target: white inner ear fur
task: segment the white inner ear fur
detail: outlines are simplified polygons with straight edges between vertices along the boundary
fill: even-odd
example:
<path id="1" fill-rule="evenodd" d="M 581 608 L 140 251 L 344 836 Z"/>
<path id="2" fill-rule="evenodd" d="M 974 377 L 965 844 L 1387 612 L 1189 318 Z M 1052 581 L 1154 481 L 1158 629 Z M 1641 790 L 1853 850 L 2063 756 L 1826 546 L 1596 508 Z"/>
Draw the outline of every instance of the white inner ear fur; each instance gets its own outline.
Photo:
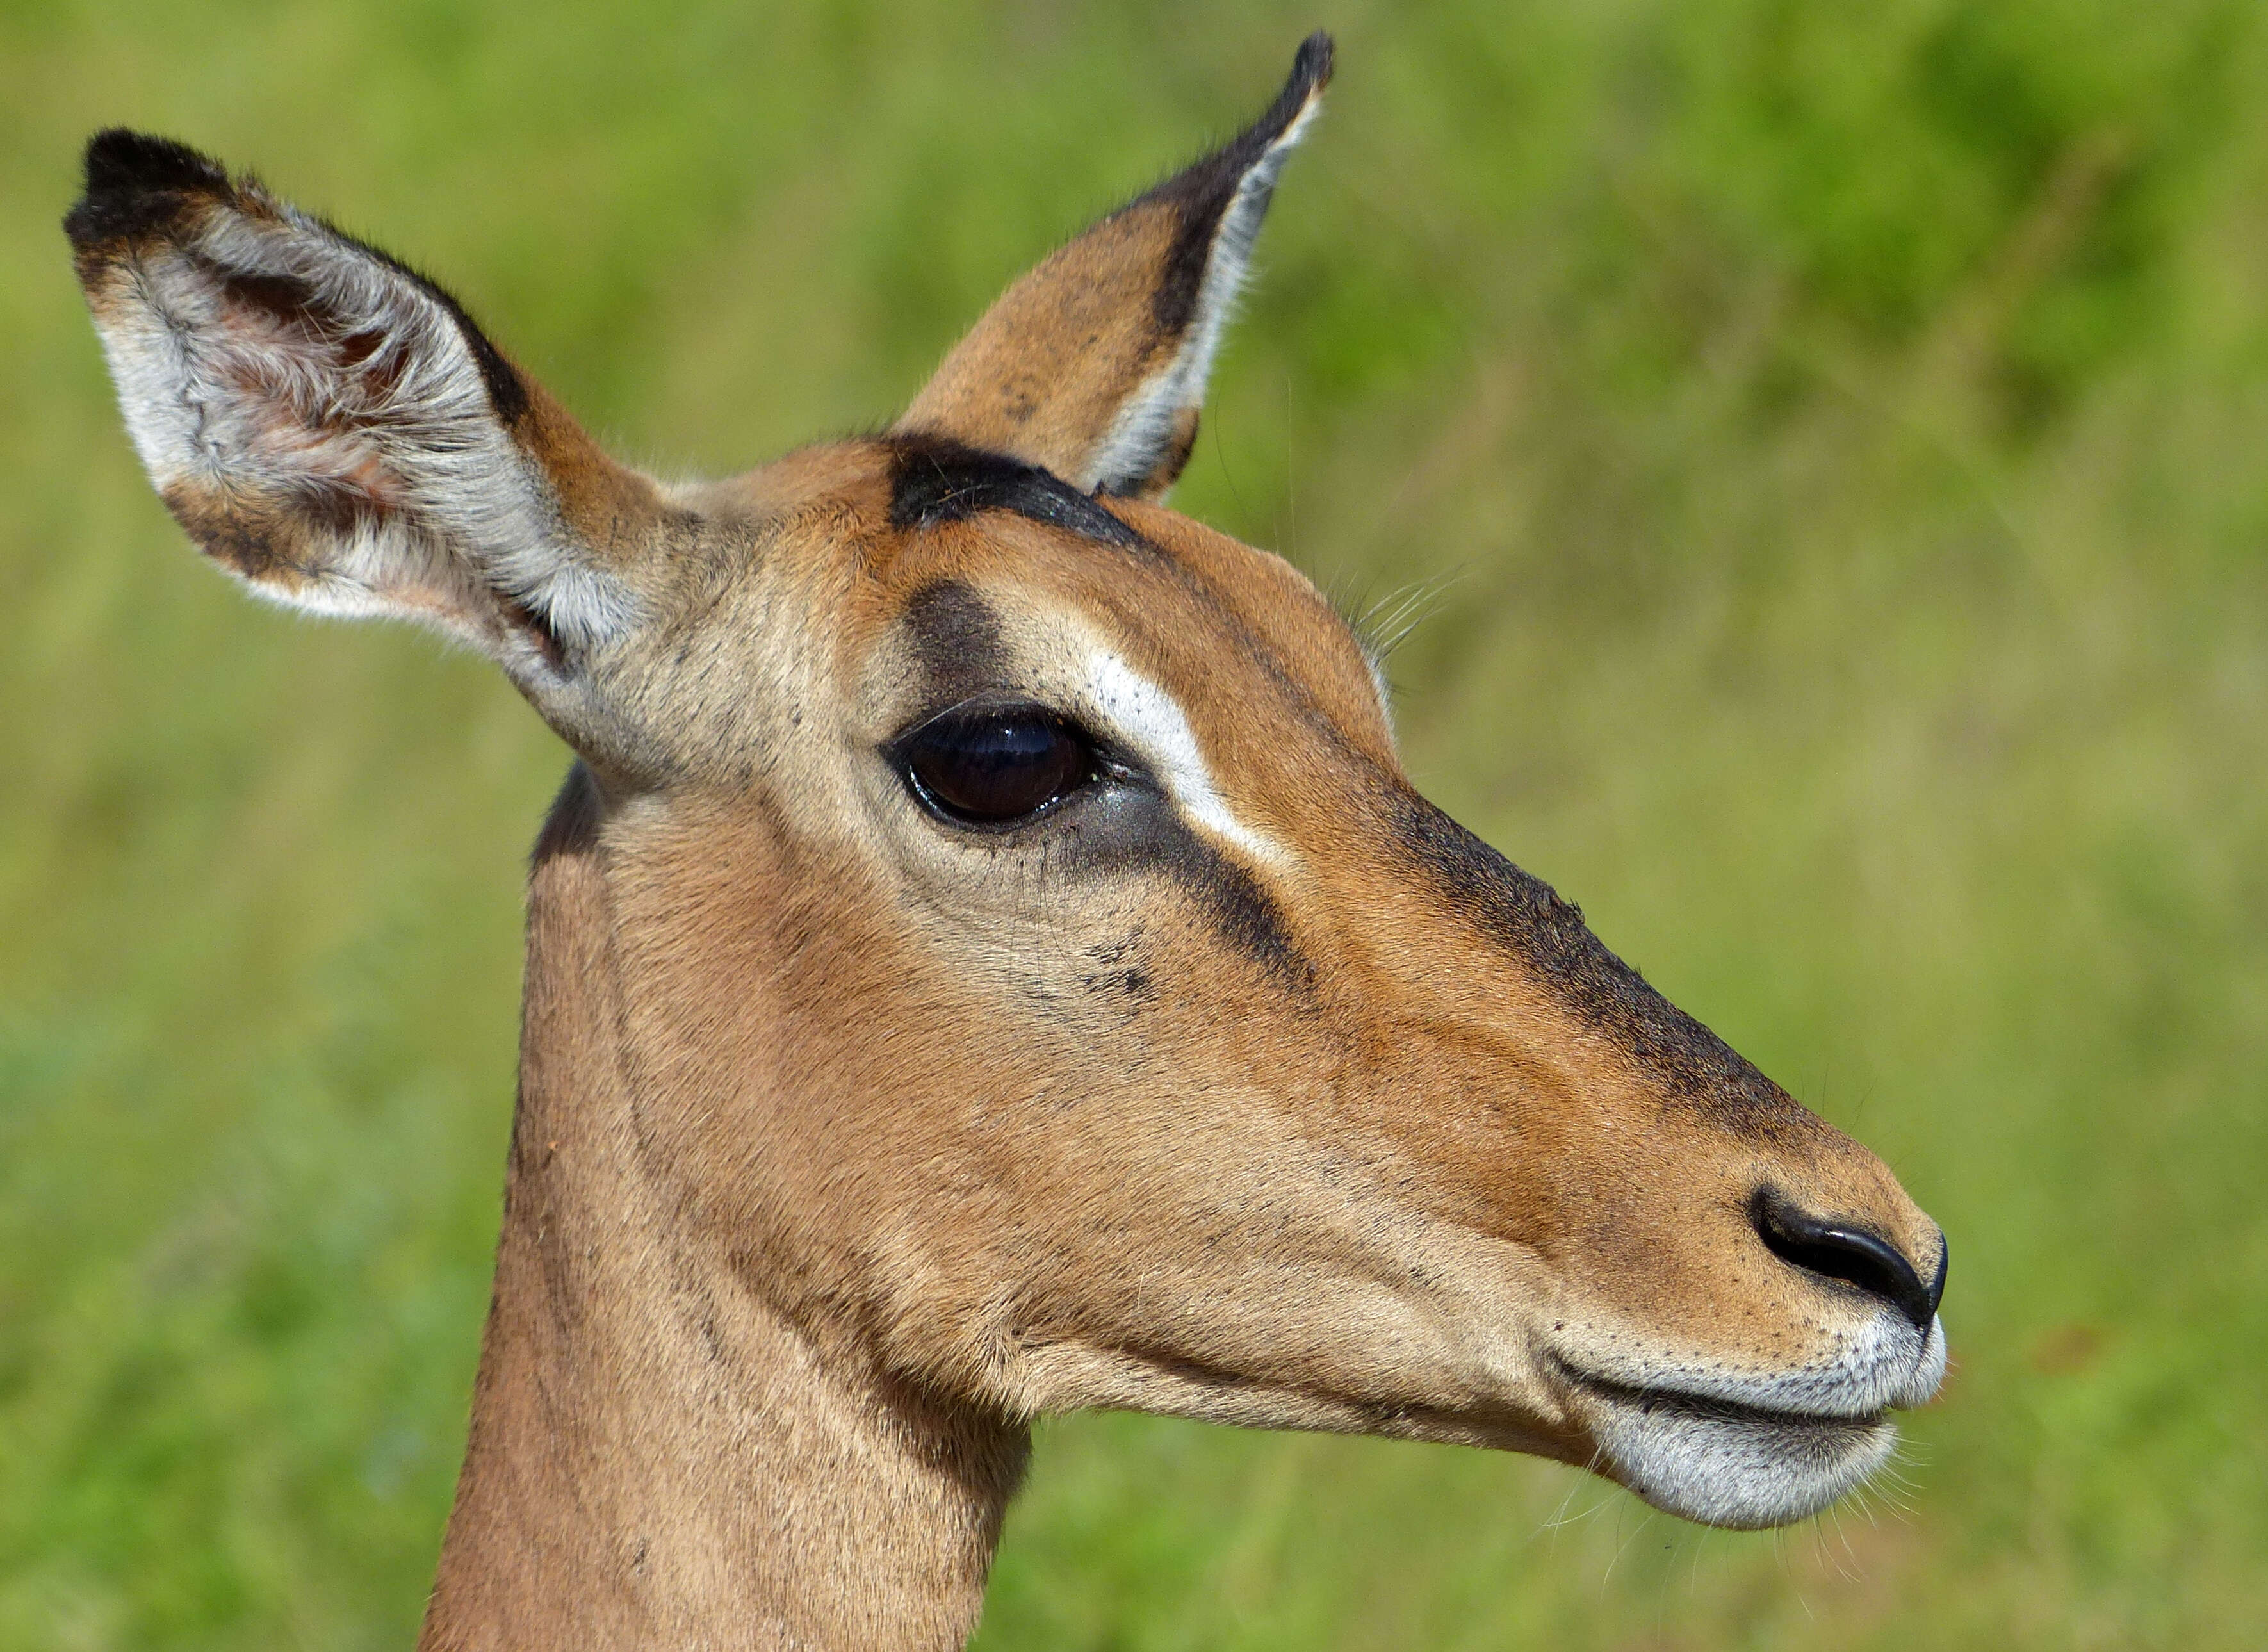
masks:
<path id="1" fill-rule="evenodd" d="M 1215 232 L 1193 314 L 1178 351 L 1123 403 L 1078 484 L 1086 490 L 1126 490 L 1155 471 L 1174 439 L 1181 414 L 1202 402 L 1219 344 L 1249 272 L 1251 254 L 1282 168 L 1322 106 L 1316 93 L 1243 176 Z"/>
<path id="2" fill-rule="evenodd" d="M 216 211 L 186 244 L 142 253 L 133 262 L 130 296 L 101 313 L 101 328 L 130 435 L 157 487 L 185 483 L 221 498 L 247 492 L 271 508 L 319 491 L 350 492 L 366 503 L 350 534 L 305 518 L 322 548 L 306 583 L 255 588 L 292 604 L 342 615 L 399 615 L 477 633 L 482 588 L 516 598 L 570 642 L 586 644 L 616 632 L 631 619 L 631 595 L 617 579 L 577 562 L 548 483 L 497 420 L 476 360 L 453 316 L 419 284 L 301 214 L 284 207 L 280 223 Z M 231 281 L 262 277 L 305 284 L 318 314 L 287 320 L 229 290 Z"/>
<path id="3" fill-rule="evenodd" d="M 1194 827 L 1265 865 L 1282 865 L 1290 859 L 1287 852 L 1276 841 L 1239 821 L 1219 793 L 1195 734 L 1182 708 L 1165 690 L 1145 678 L 1120 656 L 1107 648 L 1096 648 L 1086 656 L 1081 694 L 1085 710 L 1112 734 L 1139 753 L 1150 765 L 1173 802 Z"/>

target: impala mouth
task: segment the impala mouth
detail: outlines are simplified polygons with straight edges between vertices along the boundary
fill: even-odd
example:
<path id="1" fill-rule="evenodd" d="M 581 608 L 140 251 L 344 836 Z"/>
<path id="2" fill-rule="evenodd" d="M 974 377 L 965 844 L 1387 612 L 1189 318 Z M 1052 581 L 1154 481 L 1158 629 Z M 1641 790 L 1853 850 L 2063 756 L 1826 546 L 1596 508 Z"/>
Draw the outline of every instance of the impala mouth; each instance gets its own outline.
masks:
<path id="1" fill-rule="evenodd" d="M 1586 1406 L 1602 1470 L 1658 1508 L 1708 1524 L 1741 1530 L 1784 1525 L 1819 1512 L 1862 1484 L 1889 1460 L 1899 1436 L 1884 1407 L 1850 1412 L 1782 1409 L 1668 1388 L 1628 1385 L 1561 1363 L 1562 1373 L 1591 1404 Z"/>

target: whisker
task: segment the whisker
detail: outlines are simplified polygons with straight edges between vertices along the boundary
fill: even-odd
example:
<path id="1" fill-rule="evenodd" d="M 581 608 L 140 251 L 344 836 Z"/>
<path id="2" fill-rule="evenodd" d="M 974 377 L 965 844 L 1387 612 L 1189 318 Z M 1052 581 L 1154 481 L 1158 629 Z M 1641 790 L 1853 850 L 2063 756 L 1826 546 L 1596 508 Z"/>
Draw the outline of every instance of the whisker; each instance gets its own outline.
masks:
<path id="1" fill-rule="evenodd" d="M 1349 600 L 1352 593 L 1333 591 L 1332 600 L 1372 662 L 1381 667 L 1420 625 L 1438 610 L 1448 589 L 1468 576 L 1469 570 L 1462 564 L 1389 589 L 1379 595 L 1357 602 Z"/>
<path id="2" fill-rule="evenodd" d="M 1621 1539 L 1609 1560 L 1601 1581 L 1602 1594 L 1623 1555 L 1654 1517 L 1653 1512 L 1649 1508 L 1645 1516 L 1627 1537 Z"/>

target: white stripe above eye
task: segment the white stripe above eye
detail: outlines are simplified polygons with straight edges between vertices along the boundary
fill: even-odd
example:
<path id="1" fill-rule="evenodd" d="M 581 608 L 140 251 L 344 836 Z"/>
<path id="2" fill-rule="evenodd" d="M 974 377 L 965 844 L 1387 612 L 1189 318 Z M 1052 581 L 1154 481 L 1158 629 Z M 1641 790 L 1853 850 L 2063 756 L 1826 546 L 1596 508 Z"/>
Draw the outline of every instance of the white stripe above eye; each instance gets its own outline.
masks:
<path id="1" fill-rule="evenodd" d="M 1148 762 L 1171 800 L 1194 826 L 1264 863 L 1281 863 L 1288 858 L 1285 850 L 1272 839 L 1240 822 L 1219 795 L 1188 719 L 1173 697 L 1108 649 L 1097 649 L 1087 656 L 1084 696 L 1096 719 Z"/>

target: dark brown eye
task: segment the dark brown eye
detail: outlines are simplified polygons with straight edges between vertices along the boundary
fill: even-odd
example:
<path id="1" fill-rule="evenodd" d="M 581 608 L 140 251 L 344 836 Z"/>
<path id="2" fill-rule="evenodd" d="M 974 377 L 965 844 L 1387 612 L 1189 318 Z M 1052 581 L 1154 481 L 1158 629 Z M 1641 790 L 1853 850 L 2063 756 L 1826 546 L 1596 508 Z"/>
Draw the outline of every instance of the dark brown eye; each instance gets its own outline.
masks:
<path id="1" fill-rule="evenodd" d="M 1036 708 L 1018 707 L 950 712 L 929 721 L 904 739 L 899 751 L 917 793 L 933 808 L 951 817 L 983 824 L 1004 824 L 1039 813 L 1087 780 L 1094 757 L 1086 741 L 1061 720 Z"/>

